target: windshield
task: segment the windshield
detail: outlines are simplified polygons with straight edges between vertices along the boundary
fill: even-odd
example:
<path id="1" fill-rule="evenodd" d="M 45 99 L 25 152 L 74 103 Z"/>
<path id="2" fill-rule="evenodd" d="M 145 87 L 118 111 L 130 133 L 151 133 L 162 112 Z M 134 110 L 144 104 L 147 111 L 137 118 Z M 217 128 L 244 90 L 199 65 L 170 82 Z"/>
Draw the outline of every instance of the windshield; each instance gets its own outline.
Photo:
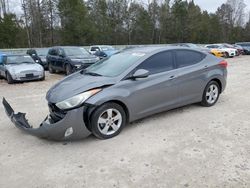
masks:
<path id="1" fill-rule="evenodd" d="M 29 63 L 35 63 L 31 57 L 29 56 L 8 56 L 6 62 L 6 64 L 14 64 Z"/>
<path id="2" fill-rule="evenodd" d="M 67 48 L 63 48 L 67 56 L 76 56 L 89 55 L 89 54 L 84 48 L 76 47 L 65 47 Z"/>
<path id="3" fill-rule="evenodd" d="M 100 48 L 104 51 L 115 50 L 112 46 L 103 46 Z"/>
<path id="4" fill-rule="evenodd" d="M 37 55 L 40 56 L 46 56 L 48 52 L 48 49 L 46 48 L 42 48 L 44 49 L 36 49 Z"/>
<path id="5" fill-rule="evenodd" d="M 118 76 L 119 75 L 125 71 L 136 62 L 146 54 L 142 53 L 136 53 L 122 52 L 124 53 L 119 53 L 112 56 L 108 58 L 102 60 L 93 65 L 88 68 L 87 67 L 86 73 L 90 72 L 93 73 L 103 76 L 112 77 Z"/>

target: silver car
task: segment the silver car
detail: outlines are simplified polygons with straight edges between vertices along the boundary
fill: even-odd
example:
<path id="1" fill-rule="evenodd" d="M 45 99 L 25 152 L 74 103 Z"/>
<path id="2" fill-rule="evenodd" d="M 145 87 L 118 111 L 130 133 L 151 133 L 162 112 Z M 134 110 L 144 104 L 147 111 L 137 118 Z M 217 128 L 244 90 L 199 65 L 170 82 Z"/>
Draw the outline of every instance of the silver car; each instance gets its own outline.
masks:
<path id="1" fill-rule="evenodd" d="M 1 55 L 0 58 L 0 77 L 2 77 L 6 79 L 9 84 L 11 84 L 15 82 L 19 82 L 35 80 L 44 80 L 45 78 L 44 68 L 40 65 L 34 62 L 34 61 L 30 56 L 26 55 Z"/>
<path id="2" fill-rule="evenodd" d="M 26 119 L 24 113 L 15 113 L 7 101 L 3 98 L 3 104 L 7 114 L 18 128 L 28 133 L 39 137 L 57 140 L 68 140 L 84 138 L 92 133 L 97 137 L 101 139 L 107 139 L 118 135 L 127 123 L 146 117 L 150 115 L 186 105 L 194 103 L 200 103 L 204 106 L 209 107 L 215 104 L 226 87 L 227 69 L 227 62 L 212 55 L 208 54 L 188 48 L 176 47 L 145 47 L 125 50 L 99 62 L 91 66 L 86 70 L 79 71 L 67 77 L 52 87 L 48 92 L 46 97 L 49 105 L 50 114 L 41 124 L 39 128 L 32 128 Z"/>

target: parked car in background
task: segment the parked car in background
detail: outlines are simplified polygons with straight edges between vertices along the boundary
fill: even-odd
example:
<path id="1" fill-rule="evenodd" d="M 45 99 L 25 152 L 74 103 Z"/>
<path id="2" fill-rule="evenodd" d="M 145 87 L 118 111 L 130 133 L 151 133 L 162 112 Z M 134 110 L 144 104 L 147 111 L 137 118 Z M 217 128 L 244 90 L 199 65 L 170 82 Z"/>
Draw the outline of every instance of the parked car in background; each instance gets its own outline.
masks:
<path id="1" fill-rule="evenodd" d="M 50 73 L 55 73 L 56 71 L 60 71 L 65 72 L 67 76 L 68 75 L 76 71 L 81 69 L 85 69 L 89 66 L 95 63 L 99 60 L 99 58 L 93 55 L 89 54 L 89 52 L 85 50 L 85 49 L 81 47 L 64 46 L 60 46 L 58 47 L 54 47 L 50 49 L 46 58 L 48 63 L 48 68 Z"/>
<path id="2" fill-rule="evenodd" d="M 29 49 L 27 50 L 27 54 L 31 56 L 36 63 L 38 63 L 43 66 L 46 71 L 48 68 L 48 64 L 46 58 L 49 49 L 47 48 L 37 48 L 35 49 Z"/>
<path id="3" fill-rule="evenodd" d="M 232 58 L 236 56 L 238 52 L 237 51 L 235 48 L 230 48 L 226 46 L 223 44 L 211 44 L 204 46 L 207 48 L 213 49 L 217 49 L 225 51 L 225 57 L 227 58 L 231 57 Z"/>
<path id="4" fill-rule="evenodd" d="M 223 43 L 224 47 L 234 49 L 236 50 L 236 56 L 237 56 L 241 55 L 241 51 L 237 49 L 237 48 L 232 45 L 227 43 Z"/>
<path id="5" fill-rule="evenodd" d="M 210 49 L 210 53 L 215 56 L 218 57 L 225 57 L 226 55 L 225 56 L 225 51 L 224 51 L 220 49 Z"/>
<path id="6" fill-rule="evenodd" d="M 35 63 L 33 59 L 30 56 L 26 55 L 0 55 L 0 77 L 5 78 L 9 84 L 11 84 L 15 82 L 19 82 L 35 80 L 43 80 L 45 79 L 45 75 L 44 68 L 39 64 Z"/>
<path id="7" fill-rule="evenodd" d="M 242 47 L 245 55 L 250 55 L 250 42 L 239 42 L 241 43 L 236 43 L 236 45 Z"/>
<path id="8" fill-rule="evenodd" d="M 108 57 L 118 52 L 118 50 L 117 50 L 111 46 L 105 45 L 98 45 L 94 46 L 90 46 L 89 52 L 92 54 L 93 54 L 97 56 L 101 59 L 107 57 Z"/>
<path id="9" fill-rule="evenodd" d="M 236 49 L 237 49 L 237 50 L 239 54 L 240 55 L 244 55 L 244 50 L 241 46 L 234 44 L 231 45 Z"/>
<path id="10" fill-rule="evenodd" d="M 50 114 L 47 119 L 43 122 L 39 128 L 35 129 L 29 124 L 25 117 L 25 113 L 18 113 L 16 114 L 6 99 L 3 99 L 3 103 L 7 116 L 11 119 L 15 126 L 29 134 L 44 138 L 59 140 L 69 140 L 78 139 L 86 137 L 92 133 L 97 137 L 101 139 L 109 139 L 119 134 L 127 123 L 164 111 L 194 103 L 200 103 L 204 106 L 209 107 L 215 105 L 226 86 L 227 72 L 227 63 L 224 59 L 192 49 L 173 46 L 174 47 L 148 47 L 129 49 L 123 51 L 106 58 L 91 66 L 84 71 L 77 72 L 67 77 L 52 87 L 48 92 L 46 96 L 50 110 Z"/>

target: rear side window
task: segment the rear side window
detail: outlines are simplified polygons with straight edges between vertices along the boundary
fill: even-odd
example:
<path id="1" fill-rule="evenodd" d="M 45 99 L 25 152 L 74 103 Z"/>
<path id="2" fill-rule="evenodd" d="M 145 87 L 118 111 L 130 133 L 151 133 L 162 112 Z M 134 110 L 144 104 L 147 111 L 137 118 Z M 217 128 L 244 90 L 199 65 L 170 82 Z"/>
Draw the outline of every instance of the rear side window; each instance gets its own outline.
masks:
<path id="1" fill-rule="evenodd" d="M 190 66 L 196 64 L 200 62 L 205 58 L 205 54 L 202 54 L 202 53 L 190 50 L 177 50 L 176 53 L 176 57 L 177 67 L 180 68 Z"/>
<path id="2" fill-rule="evenodd" d="M 138 69 L 144 69 L 149 71 L 151 75 L 152 74 L 155 74 L 172 70 L 174 69 L 173 54 L 171 51 L 167 51 L 165 52 L 161 52 L 150 57 L 140 64 L 137 68 Z"/>

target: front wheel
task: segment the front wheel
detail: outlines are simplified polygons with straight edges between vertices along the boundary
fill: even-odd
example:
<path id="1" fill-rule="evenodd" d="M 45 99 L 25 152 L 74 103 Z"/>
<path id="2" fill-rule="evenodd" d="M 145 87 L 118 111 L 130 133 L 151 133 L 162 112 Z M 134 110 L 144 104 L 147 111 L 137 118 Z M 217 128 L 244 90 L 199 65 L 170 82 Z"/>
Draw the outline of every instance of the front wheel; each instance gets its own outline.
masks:
<path id="1" fill-rule="evenodd" d="M 228 52 L 225 52 L 225 57 L 228 58 L 230 57 Z"/>
<path id="2" fill-rule="evenodd" d="M 108 139 L 117 136 L 121 131 L 125 125 L 126 123 L 126 114 L 121 106 L 115 103 L 105 103 L 94 111 L 93 115 L 91 117 L 91 121 L 90 119 L 92 133 L 98 138 L 103 139 Z"/>
<path id="3" fill-rule="evenodd" d="M 70 64 L 66 64 L 65 69 L 65 71 L 66 75 L 70 75 L 72 72 L 72 66 Z"/>
<path id="4" fill-rule="evenodd" d="M 212 82 L 209 82 L 205 89 L 203 94 L 203 98 L 201 104 L 206 107 L 209 107 L 215 105 L 219 98 L 220 92 L 220 88 L 219 84 L 215 81 L 210 81 Z"/>
<path id="5" fill-rule="evenodd" d="M 6 75 L 6 79 L 8 83 L 9 84 L 13 84 L 14 82 L 14 80 L 13 80 L 11 75 L 9 75 L 11 74 L 7 72 Z"/>
<path id="6" fill-rule="evenodd" d="M 54 72 L 55 74 L 55 71 L 52 66 L 50 62 L 48 65 L 49 73 L 53 74 Z"/>

